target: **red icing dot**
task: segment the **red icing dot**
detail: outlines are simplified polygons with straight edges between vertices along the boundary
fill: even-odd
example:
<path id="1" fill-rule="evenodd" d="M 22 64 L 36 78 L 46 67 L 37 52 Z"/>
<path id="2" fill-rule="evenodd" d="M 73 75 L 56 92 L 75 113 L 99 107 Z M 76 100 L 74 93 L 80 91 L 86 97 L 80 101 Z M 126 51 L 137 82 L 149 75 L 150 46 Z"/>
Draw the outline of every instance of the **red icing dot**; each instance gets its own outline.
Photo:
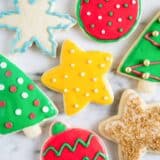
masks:
<path id="1" fill-rule="evenodd" d="M 13 126 L 12 122 L 8 122 L 4 124 L 6 125 L 5 126 L 7 129 L 11 129 Z"/>
<path id="2" fill-rule="evenodd" d="M 4 107 L 6 105 L 5 101 L 0 101 L 0 107 Z"/>
<path id="3" fill-rule="evenodd" d="M 34 90 L 34 85 L 30 84 L 28 86 L 29 91 L 30 90 Z"/>
<path id="4" fill-rule="evenodd" d="M 37 98 L 36 101 L 35 99 L 33 103 L 34 105 L 35 106 L 39 106 L 40 104 L 40 102 Z"/>
<path id="5" fill-rule="evenodd" d="M 10 88 L 10 92 L 14 92 L 13 93 L 17 91 L 17 87 L 15 86 L 11 86 Z"/>
<path id="6" fill-rule="evenodd" d="M 37 116 L 33 113 L 31 113 L 29 116 L 30 119 L 33 119 Z"/>
<path id="7" fill-rule="evenodd" d="M 12 75 L 12 72 L 8 70 L 8 72 L 7 70 L 5 74 L 8 78 L 9 77 Z"/>

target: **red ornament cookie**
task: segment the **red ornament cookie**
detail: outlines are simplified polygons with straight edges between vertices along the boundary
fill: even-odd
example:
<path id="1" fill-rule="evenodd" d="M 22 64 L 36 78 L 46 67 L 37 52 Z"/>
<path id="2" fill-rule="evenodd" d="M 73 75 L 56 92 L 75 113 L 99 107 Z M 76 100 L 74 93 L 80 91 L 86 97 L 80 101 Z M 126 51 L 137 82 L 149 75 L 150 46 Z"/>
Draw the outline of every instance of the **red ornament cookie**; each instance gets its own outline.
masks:
<path id="1" fill-rule="evenodd" d="M 53 136 L 49 137 L 49 139 L 47 140 L 42 148 L 41 155 L 41 160 L 90 160 L 108 160 L 108 156 L 106 152 L 105 148 L 98 136 L 94 133 L 87 130 L 82 129 L 78 128 L 69 129 L 67 130 L 66 126 L 60 122 L 56 122 L 52 127 L 52 132 Z"/>
<path id="2" fill-rule="evenodd" d="M 140 1 L 142 0 L 78 0 L 76 13 L 80 27 L 91 37 L 96 40 L 101 41 L 115 41 L 129 34 L 135 27 L 139 18 L 140 12 Z"/>

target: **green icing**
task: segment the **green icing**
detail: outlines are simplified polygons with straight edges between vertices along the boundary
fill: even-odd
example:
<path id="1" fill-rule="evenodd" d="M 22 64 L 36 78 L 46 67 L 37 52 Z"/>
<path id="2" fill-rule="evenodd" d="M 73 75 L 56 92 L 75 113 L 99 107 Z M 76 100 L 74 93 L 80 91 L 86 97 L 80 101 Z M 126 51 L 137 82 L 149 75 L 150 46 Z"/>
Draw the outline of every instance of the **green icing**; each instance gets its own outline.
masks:
<path id="1" fill-rule="evenodd" d="M 64 124 L 60 122 L 56 122 L 52 127 L 52 134 L 55 135 L 56 135 L 65 131 L 67 128 Z"/>
<path id="2" fill-rule="evenodd" d="M 18 68 L 7 59 L 1 55 L 0 56 L 0 123 L 0 134 L 6 134 L 22 130 L 27 127 L 34 125 L 48 118 L 55 116 L 58 112 L 54 105 L 49 99 L 38 87 L 33 81 L 29 78 Z"/>
<path id="3" fill-rule="evenodd" d="M 119 73 L 124 74 L 136 79 L 140 80 L 144 79 L 151 82 L 160 82 L 160 46 L 159 47 L 154 45 L 149 41 L 152 40 L 158 44 L 160 45 L 160 35 L 159 36 L 155 36 L 151 35 L 149 40 L 146 39 L 145 36 L 150 33 L 150 34 L 156 31 L 160 32 L 160 22 L 159 17 L 160 19 L 160 13 L 158 13 L 148 26 L 145 29 L 131 48 L 126 55 L 119 66 L 118 71 Z M 132 66 L 137 66 L 132 69 L 134 69 L 134 73 L 132 72 L 128 72 L 127 74 L 126 69 L 128 67 L 134 67 Z M 149 76 L 147 79 L 145 76 L 143 77 L 144 74 L 149 74 Z M 144 62 L 146 62 L 149 64 L 145 65 L 144 66 Z"/>
<path id="4" fill-rule="evenodd" d="M 86 142 L 79 138 L 76 140 L 74 145 L 73 146 L 69 145 L 71 144 L 65 143 L 61 146 L 59 150 L 58 150 L 54 147 L 53 146 L 49 146 L 49 147 L 45 149 L 42 155 L 44 158 L 48 153 L 48 152 L 52 151 L 53 152 L 57 155 L 56 156 L 60 157 L 62 154 L 65 148 L 66 149 L 67 149 L 71 152 L 75 152 L 78 146 L 78 145 L 82 145 L 83 147 L 87 148 L 89 147 L 94 136 L 95 135 L 91 134 L 90 135 L 87 141 Z M 104 153 L 100 152 L 98 152 L 93 159 L 94 160 L 98 160 L 99 157 L 103 158 L 104 160 L 108 160 L 108 158 Z M 90 159 L 88 157 L 85 157 L 84 156 L 83 160 L 88 160 Z M 89 159 L 85 159 L 87 158 L 88 158 Z"/>

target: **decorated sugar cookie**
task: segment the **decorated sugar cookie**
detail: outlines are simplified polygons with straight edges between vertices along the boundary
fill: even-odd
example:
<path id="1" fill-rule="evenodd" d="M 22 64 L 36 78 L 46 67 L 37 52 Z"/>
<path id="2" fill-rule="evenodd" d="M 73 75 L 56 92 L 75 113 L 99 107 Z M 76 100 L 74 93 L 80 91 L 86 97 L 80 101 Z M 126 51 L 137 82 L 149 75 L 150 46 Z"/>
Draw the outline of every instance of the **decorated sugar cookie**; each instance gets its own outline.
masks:
<path id="1" fill-rule="evenodd" d="M 100 123 L 99 128 L 100 133 L 106 138 L 112 141 L 117 143 L 118 145 L 119 160 L 140 160 L 143 154 L 147 151 L 149 152 L 160 153 L 160 104 L 152 104 L 148 105 L 143 102 L 143 101 L 135 91 L 131 90 L 126 90 L 122 96 L 120 103 L 118 115 L 112 117 Z"/>
<path id="2" fill-rule="evenodd" d="M 64 99 L 64 107 L 65 111 L 68 115 L 72 115 L 77 113 L 81 110 L 87 105 L 91 102 L 102 104 L 111 104 L 113 101 L 113 95 L 109 84 L 104 82 L 104 74 L 109 71 L 112 63 L 112 55 L 108 53 L 104 53 L 99 51 L 90 51 L 86 52 L 81 49 L 72 42 L 68 40 L 63 43 L 61 54 L 61 60 L 60 65 L 57 66 L 44 73 L 41 79 L 42 83 L 49 88 L 58 92 L 62 92 Z"/>
<path id="3" fill-rule="evenodd" d="M 76 160 L 109 160 L 108 156 L 105 149 L 104 145 L 98 136 L 94 133 L 90 131 L 83 129 L 79 128 L 75 128 L 67 129 L 65 125 L 59 122 L 56 122 L 52 127 L 52 134 L 45 143 L 42 148 L 41 153 L 41 160 Z"/>
<path id="4" fill-rule="evenodd" d="M 16 35 L 12 42 L 11 51 L 12 53 L 19 52 L 24 52 L 35 43 L 38 48 L 39 48 L 45 53 L 51 56 L 56 56 L 57 42 L 56 43 L 54 32 L 64 30 L 66 30 L 70 28 L 76 24 L 76 21 L 71 17 L 67 14 L 60 13 L 56 11 L 53 10 L 56 0 L 13 0 L 15 7 L 15 9 L 10 11 L 2 12 L 0 15 L 0 28 L 5 28 L 16 32 Z"/>
<path id="5" fill-rule="evenodd" d="M 40 134 L 41 130 L 39 126 L 39 125 L 42 121 L 55 116 L 57 115 L 57 110 L 54 105 L 49 99 L 38 87 L 32 80 L 27 77 L 24 73 L 8 60 L 0 54 L 0 134 L 3 135 L 19 131 L 24 131 L 25 134 L 30 137 L 34 137 Z"/>
<path id="6" fill-rule="evenodd" d="M 160 37 L 160 13 L 158 13 L 144 30 L 142 33 L 129 50 L 127 54 L 124 58 L 119 66 L 118 71 L 118 72 L 122 74 L 141 81 L 142 82 L 146 82 L 145 85 L 142 83 L 140 83 L 139 88 L 140 89 L 144 90 L 148 89 L 147 84 L 147 82 L 160 82 L 160 71 L 159 73 L 160 67 L 160 55 L 159 57 L 160 47 L 159 39 Z M 152 86 L 150 86 L 151 90 Z"/>
<path id="7" fill-rule="evenodd" d="M 87 33 L 88 36 L 95 40 L 103 42 L 108 41 L 116 41 L 127 35 L 132 31 L 134 30 L 138 22 L 140 14 L 140 6 L 141 0 L 78 0 L 77 5 L 77 9 L 76 11 L 79 24 L 83 31 Z"/>

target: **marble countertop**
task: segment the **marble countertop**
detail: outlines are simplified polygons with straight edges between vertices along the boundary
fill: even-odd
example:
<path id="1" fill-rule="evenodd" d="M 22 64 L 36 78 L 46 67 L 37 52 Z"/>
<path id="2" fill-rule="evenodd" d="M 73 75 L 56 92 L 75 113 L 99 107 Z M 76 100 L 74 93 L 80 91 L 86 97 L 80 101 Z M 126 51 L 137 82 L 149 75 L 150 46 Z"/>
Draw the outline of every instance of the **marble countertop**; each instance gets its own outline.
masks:
<path id="1" fill-rule="evenodd" d="M 116 43 L 108 44 L 100 44 L 90 40 L 82 33 L 78 26 L 64 33 L 65 32 L 56 33 L 56 38 L 59 43 L 58 53 L 60 53 L 61 43 L 66 39 L 70 39 L 76 42 L 86 50 L 96 50 L 107 51 L 111 52 L 114 56 L 114 63 L 111 72 L 107 76 L 111 83 L 115 96 L 115 102 L 110 106 L 103 107 L 99 105 L 91 104 L 84 110 L 76 116 L 71 117 L 67 117 L 63 112 L 63 107 L 62 96 L 59 94 L 51 92 L 46 89 L 40 85 L 39 81 L 40 75 L 46 70 L 58 64 L 59 62 L 59 57 L 53 59 L 48 57 L 41 54 L 37 48 L 33 48 L 28 51 L 27 54 L 23 54 L 9 55 L 9 44 L 13 33 L 4 30 L 0 30 L 0 51 L 5 54 L 8 58 L 14 62 L 31 77 L 33 78 L 48 95 L 57 105 L 60 111 L 60 113 L 56 120 L 61 120 L 68 123 L 73 126 L 86 128 L 97 132 L 97 127 L 99 122 L 104 119 L 117 113 L 120 96 L 123 90 L 127 88 L 136 88 L 137 81 L 120 76 L 115 73 L 116 67 L 118 63 L 118 59 L 121 59 L 127 50 L 132 44 L 147 23 L 152 17 L 160 8 L 160 0 L 154 0 L 150 1 L 146 0 L 142 0 L 142 16 L 140 22 L 140 24 L 135 32 L 128 38 Z M 43 125 L 43 135 L 36 139 L 32 140 L 28 139 L 21 133 L 0 137 L 0 160 L 38 160 L 41 146 L 48 135 L 48 129 L 51 122 L 47 122 L 47 124 Z M 68 12 L 74 16 L 74 12 L 75 0 L 62 0 L 57 2 L 57 10 L 64 12 Z M 108 151 L 111 160 L 118 160 L 117 145 L 104 139 L 104 141 L 108 149 Z M 142 95 L 146 100 L 148 102 L 158 102 L 160 93 L 159 86 L 157 92 L 151 95 Z M 6 0 L 0 0 L 0 11 L 14 7 L 12 6 L 12 0 L 4 1 Z M 146 153 L 142 159 L 143 160 L 160 160 L 160 155 Z"/>

